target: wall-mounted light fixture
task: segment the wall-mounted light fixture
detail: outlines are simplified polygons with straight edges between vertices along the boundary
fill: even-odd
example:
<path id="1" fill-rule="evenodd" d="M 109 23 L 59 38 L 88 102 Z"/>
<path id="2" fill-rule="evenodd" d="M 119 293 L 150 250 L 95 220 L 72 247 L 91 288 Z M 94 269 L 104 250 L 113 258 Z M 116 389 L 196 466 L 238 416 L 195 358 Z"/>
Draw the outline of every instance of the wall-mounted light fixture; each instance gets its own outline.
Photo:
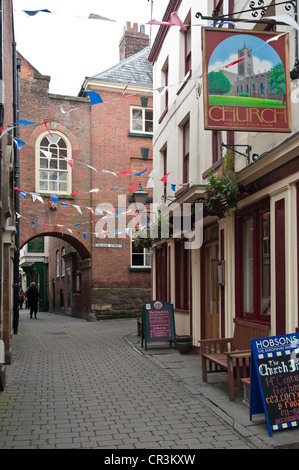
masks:
<path id="1" fill-rule="evenodd" d="M 222 143 L 221 142 L 221 147 L 224 147 L 240 155 L 241 155 L 247 159 L 247 164 L 251 163 L 250 162 L 250 156 L 251 146 L 247 145 L 237 145 L 239 144 L 234 145 L 230 145 Z M 235 150 L 235 147 L 246 147 L 246 154 L 243 153 L 238 151 L 239 150 Z"/>

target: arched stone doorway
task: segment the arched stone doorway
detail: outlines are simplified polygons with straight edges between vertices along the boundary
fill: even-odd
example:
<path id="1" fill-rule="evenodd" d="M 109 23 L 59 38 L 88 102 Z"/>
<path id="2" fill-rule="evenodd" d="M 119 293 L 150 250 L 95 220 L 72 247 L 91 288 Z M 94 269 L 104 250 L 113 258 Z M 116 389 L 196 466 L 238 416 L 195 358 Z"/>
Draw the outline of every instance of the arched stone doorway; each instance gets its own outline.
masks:
<path id="1" fill-rule="evenodd" d="M 91 286 L 91 257 L 89 249 L 77 238 L 72 235 L 51 231 L 36 234 L 27 239 L 22 239 L 22 243 L 20 246 L 20 268 L 22 275 L 22 285 L 26 288 L 34 281 L 38 286 L 42 296 L 40 304 L 40 310 L 69 315 L 74 317 L 87 318 L 91 310 L 91 298 L 90 294 Z"/>

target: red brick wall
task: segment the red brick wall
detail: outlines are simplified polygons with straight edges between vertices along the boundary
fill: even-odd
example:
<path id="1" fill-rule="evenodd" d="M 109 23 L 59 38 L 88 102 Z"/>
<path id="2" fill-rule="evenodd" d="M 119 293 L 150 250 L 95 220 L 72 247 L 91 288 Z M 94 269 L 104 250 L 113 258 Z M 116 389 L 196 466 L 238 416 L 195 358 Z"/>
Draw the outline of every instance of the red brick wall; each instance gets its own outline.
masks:
<path id="1" fill-rule="evenodd" d="M 138 31 L 138 24 L 134 23 L 132 28 L 130 22 L 127 22 L 123 37 L 121 39 L 119 46 L 119 57 L 121 61 L 131 56 L 140 51 L 149 45 L 149 36 Z"/>
<path id="2" fill-rule="evenodd" d="M 91 220 L 98 220 L 101 216 L 92 214 L 85 206 L 95 208 L 100 202 L 110 203 L 117 211 L 119 194 L 125 195 L 127 203 L 133 191 L 127 188 L 140 179 L 145 190 L 149 174 L 152 169 L 152 138 L 130 137 L 130 104 L 141 105 L 140 97 L 124 98 L 121 93 L 99 91 L 104 103 L 91 106 L 89 100 L 74 97 L 48 96 L 49 78 L 40 75 L 22 58 L 21 78 L 20 119 L 35 121 L 33 125 L 20 127 L 20 139 L 27 143 L 20 151 L 20 189 L 27 192 L 26 200 L 20 197 L 20 246 L 24 245 L 33 237 L 50 234 L 61 238 L 64 242 L 52 239 L 50 247 L 53 252 L 65 242 L 69 243 L 79 251 L 82 259 L 91 258 L 91 267 L 81 269 L 81 293 L 78 298 L 74 286 L 74 275 L 72 275 L 73 307 L 72 314 L 86 314 L 91 304 L 99 301 L 97 293 L 98 288 L 150 288 L 150 273 L 130 272 L 130 239 L 98 239 L 89 233 L 96 231 L 96 223 Z M 51 124 L 56 121 L 58 129 L 71 140 L 75 168 L 72 173 L 72 191 L 80 194 L 68 198 L 60 196 L 56 210 L 52 210 L 46 196 L 43 205 L 40 201 L 33 202 L 29 192 L 35 192 L 35 143 L 38 136 L 45 131 L 44 119 L 53 118 Z M 94 243 L 107 242 L 122 243 L 123 248 L 96 248 Z M 49 274 L 49 297 L 51 305 L 53 270 L 53 264 L 51 260 Z M 141 159 L 141 147 L 150 148 L 148 159 Z M 70 205 L 63 207 L 60 202 L 80 205 L 83 215 Z M 60 285 L 63 281 L 59 280 L 56 287 L 56 306 L 59 298 Z M 137 177 L 132 174 L 147 168 L 146 176 Z M 73 107 L 78 109 L 66 114 L 61 113 L 61 106 L 66 109 Z M 49 225 L 62 224 L 73 230 L 73 235 L 63 228 Z M 131 175 L 119 175 L 121 170 L 133 170 Z M 88 193 L 92 188 L 100 188 L 102 192 Z M 96 168 L 97 172 L 81 164 L 81 162 Z M 118 177 L 100 170 L 114 171 Z M 73 224 L 89 222 L 79 228 Z M 152 107 L 152 102 L 150 98 L 147 106 Z M 85 239 L 83 232 L 89 232 Z M 121 188 L 117 190 L 110 190 L 115 187 Z M 148 190 L 150 197 L 153 190 Z M 36 223 L 32 227 L 31 220 Z M 66 288 L 64 279 L 64 292 Z"/>

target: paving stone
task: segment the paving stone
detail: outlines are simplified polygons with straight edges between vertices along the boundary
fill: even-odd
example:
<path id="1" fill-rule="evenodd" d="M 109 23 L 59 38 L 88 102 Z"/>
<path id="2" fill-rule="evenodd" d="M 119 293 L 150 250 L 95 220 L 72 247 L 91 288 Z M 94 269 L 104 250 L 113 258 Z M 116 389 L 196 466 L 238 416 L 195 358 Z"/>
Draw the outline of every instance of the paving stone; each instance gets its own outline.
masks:
<path id="1" fill-rule="evenodd" d="M 201 403 L 199 399 L 168 373 L 164 358 L 163 368 L 151 360 L 150 354 L 139 354 L 127 339 L 136 329 L 136 320 L 127 319 L 93 322 L 40 311 L 38 322 L 30 322 L 28 312 L 20 311 L 19 335 L 13 337 L 12 344 L 13 362 L 7 368 L 7 389 L 0 394 L 0 449 L 28 448 L 37 449 L 170 449 L 237 448 L 252 448 L 251 444 L 246 442 L 243 437 Z"/>

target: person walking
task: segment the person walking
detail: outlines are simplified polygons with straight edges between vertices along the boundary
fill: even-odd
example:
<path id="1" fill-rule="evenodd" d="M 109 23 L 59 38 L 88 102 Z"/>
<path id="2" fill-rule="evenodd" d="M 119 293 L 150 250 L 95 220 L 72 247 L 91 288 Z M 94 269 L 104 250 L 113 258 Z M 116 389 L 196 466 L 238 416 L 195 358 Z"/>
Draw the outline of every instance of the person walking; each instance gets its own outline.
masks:
<path id="1" fill-rule="evenodd" d="M 30 318 L 32 318 L 33 313 L 36 320 L 37 316 L 38 304 L 38 298 L 42 298 L 34 282 L 32 282 L 30 287 L 27 291 L 27 294 L 28 304 L 30 311 Z"/>
<path id="2" fill-rule="evenodd" d="M 22 288 L 19 289 L 19 294 L 18 298 L 19 302 L 19 308 L 22 309 L 23 301 L 24 303 L 24 298 L 25 294 Z"/>

